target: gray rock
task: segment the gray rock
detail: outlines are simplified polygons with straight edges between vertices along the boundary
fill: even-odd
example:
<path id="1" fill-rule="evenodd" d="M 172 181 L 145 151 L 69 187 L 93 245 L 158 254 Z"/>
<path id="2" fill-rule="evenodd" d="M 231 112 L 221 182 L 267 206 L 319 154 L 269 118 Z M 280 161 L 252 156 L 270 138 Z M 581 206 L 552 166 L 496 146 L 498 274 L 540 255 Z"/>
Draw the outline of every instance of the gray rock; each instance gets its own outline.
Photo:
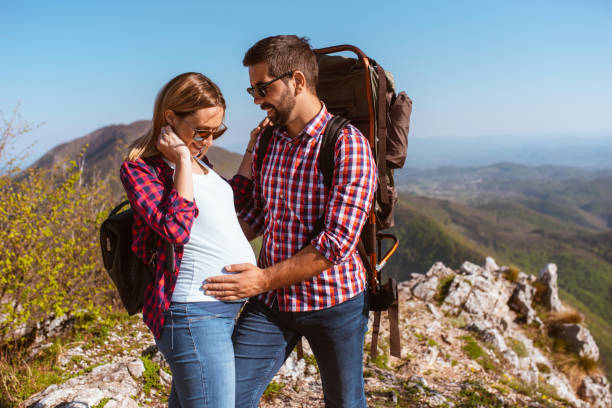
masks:
<path id="1" fill-rule="evenodd" d="M 612 397 L 610 391 L 610 386 L 605 376 L 586 376 L 583 381 L 578 391 L 579 396 L 584 400 L 590 403 L 592 408 L 608 408 L 612 406 Z"/>
<path id="2" fill-rule="evenodd" d="M 576 396 L 572 389 L 572 388 L 567 379 L 563 374 L 559 373 L 551 373 L 540 376 L 546 383 L 550 385 L 556 390 L 557 396 L 570 402 L 574 406 L 578 407 L 586 405 L 581 402 Z"/>
<path id="3" fill-rule="evenodd" d="M 443 316 L 440 312 L 434 305 L 430 303 L 426 303 L 426 306 L 430 313 L 437 319 L 443 318 L 441 317 Z"/>
<path id="4" fill-rule="evenodd" d="M 495 272 L 499 270 L 500 268 L 492 257 L 486 257 L 485 262 L 485 269 L 490 272 Z"/>
<path id="5" fill-rule="evenodd" d="M 453 270 L 447 267 L 441 262 L 436 262 L 428 271 L 425 275 L 425 276 L 429 278 L 429 277 L 436 276 L 440 278 L 443 278 L 454 274 Z"/>
<path id="6" fill-rule="evenodd" d="M 549 263 L 540 271 L 538 279 L 539 282 L 546 286 L 546 289 L 543 298 L 543 303 L 550 311 L 557 312 L 562 310 L 562 305 L 558 295 L 557 272 L 557 267 L 554 263 Z"/>
<path id="7" fill-rule="evenodd" d="M 467 330 L 476 333 L 479 338 L 488 343 L 495 349 L 503 353 L 507 348 L 503 337 L 492 325 L 489 321 L 482 321 L 476 321 L 467 326 Z"/>
<path id="8" fill-rule="evenodd" d="M 553 329 L 553 334 L 558 337 L 566 341 L 571 351 L 576 352 L 579 356 L 588 358 L 595 361 L 599 361 L 599 349 L 588 329 L 578 324 L 558 324 Z"/>
<path id="9" fill-rule="evenodd" d="M 505 289 L 504 285 L 501 280 L 490 280 L 480 275 L 476 275 L 472 277 L 473 285 L 472 289 L 463 305 L 465 311 L 478 318 L 492 318 L 496 316 L 504 316 L 508 311 L 507 301 L 510 295 Z"/>
<path id="10" fill-rule="evenodd" d="M 444 301 L 444 309 L 447 310 L 454 308 L 459 308 L 463 306 L 469 295 L 472 289 L 472 283 L 470 277 L 460 276 L 456 276 L 450 286 L 447 296 Z"/>
<path id="11" fill-rule="evenodd" d="M 131 395 L 137 395 L 141 392 L 140 387 L 129 371 L 129 366 L 136 367 L 135 359 L 124 361 L 97 367 L 87 374 L 73 378 L 60 385 L 53 385 L 41 392 L 34 395 L 24 402 L 23 406 L 30 408 L 76 407 L 93 406 L 97 404 L 104 398 L 110 398 L 116 402 L 113 406 L 128 407 L 138 407 L 137 403 L 131 399 Z"/>
<path id="12" fill-rule="evenodd" d="M 433 300 L 437 293 L 438 286 L 439 280 L 437 276 L 432 276 L 419 282 L 412 290 L 412 295 L 427 302 Z"/>
<path id="13" fill-rule="evenodd" d="M 132 377 L 136 379 L 142 377 L 143 374 L 145 370 L 144 364 L 143 364 L 142 360 L 138 359 L 135 359 L 130 361 L 126 364 L 129 372 L 132 376 Z"/>
<path id="14" fill-rule="evenodd" d="M 536 314 L 531 306 L 536 290 L 531 285 L 524 283 L 517 283 L 508 303 L 510 308 L 515 311 L 518 312 L 526 317 L 526 323 L 529 324 L 536 318 Z"/>
<path id="15" fill-rule="evenodd" d="M 468 275 L 483 275 L 490 276 L 487 270 L 483 268 L 468 261 L 466 261 L 461 265 L 460 269 L 460 273 L 461 272 Z"/>
<path id="16" fill-rule="evenodd" d="M 503 356 L 506 361 L 511 364 L 514 369 L 520 368 L 519 367 L 519 360 L 517 354 L 511 349 L 507 349 L 503 352 Z"/>

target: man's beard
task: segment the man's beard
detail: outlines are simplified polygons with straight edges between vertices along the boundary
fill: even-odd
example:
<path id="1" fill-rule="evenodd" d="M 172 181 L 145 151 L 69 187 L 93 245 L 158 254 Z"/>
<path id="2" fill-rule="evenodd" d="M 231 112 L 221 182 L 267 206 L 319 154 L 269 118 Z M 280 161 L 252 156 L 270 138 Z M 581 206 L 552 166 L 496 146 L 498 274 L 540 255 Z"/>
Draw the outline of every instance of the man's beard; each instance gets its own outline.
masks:
<path id="1" fill-rule="evenodd" d="M 289 120 L 291 114 L 296 104 L 296 99 L 291 93 L 290 89 L 286 88 L 282 96 L 280 101 L 277 106 L 272 105 L 267 103 L 262 104 L 261 109 L 272 108 L 272 110 L 269 117 L 275 126 L 286 126 Z"/>

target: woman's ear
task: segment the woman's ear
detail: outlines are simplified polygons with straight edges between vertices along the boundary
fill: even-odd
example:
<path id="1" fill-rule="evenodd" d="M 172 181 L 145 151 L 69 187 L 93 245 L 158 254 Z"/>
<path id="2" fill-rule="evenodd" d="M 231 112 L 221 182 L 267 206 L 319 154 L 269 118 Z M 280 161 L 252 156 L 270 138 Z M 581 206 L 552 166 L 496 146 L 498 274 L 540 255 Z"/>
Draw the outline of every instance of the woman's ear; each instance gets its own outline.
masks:
<path id="1" fill-rule="evenodd" d="M 170 109 L 166 109 L 164 112 L 164 118 L 167 124 L 174 126 L 177 119 L 175 113 Z"/>

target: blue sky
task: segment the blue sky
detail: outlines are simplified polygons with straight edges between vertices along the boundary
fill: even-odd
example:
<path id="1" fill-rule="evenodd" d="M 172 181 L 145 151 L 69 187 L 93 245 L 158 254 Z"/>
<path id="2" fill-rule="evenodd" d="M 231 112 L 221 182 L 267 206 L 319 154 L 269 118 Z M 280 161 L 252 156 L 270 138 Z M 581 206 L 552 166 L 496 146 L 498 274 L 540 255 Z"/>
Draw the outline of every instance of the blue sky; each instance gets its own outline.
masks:
<path id="1" fill-rule="evenodd" d="M 201 71 L 219 84 L 228 102 L 227 123 L 230 129 L 220 141 L 220 145 L 239 152 L 244 146 L 249 129 L 264 116 L 247 94 L 248 74 L 241 61 L 245 51 L 261 37 L 278 34 L 296 34 L 309 37 L 314 48 L 344 43 L 355 44 L 395 75 L 398 90 L 405 90 L 414 99 L 412 137 L 539 137 L 564 134 L 612 137 L 612 0 L 554 1 L 432 1 L 338 2 L 324 1 L 296 2 L 278 1 L 256 2 L 152 2 L 56 2 L 0 0 L 0 109 L 7 117 L 18 102 L 25 120 L 44 124 L 18 143 L 18 148 L 34 142 L 33 155 L 38 156 L 57 144 L 79 137 L 105 125 L 150 118 L 156 93 L 171 77 L 186 71 Z"/>

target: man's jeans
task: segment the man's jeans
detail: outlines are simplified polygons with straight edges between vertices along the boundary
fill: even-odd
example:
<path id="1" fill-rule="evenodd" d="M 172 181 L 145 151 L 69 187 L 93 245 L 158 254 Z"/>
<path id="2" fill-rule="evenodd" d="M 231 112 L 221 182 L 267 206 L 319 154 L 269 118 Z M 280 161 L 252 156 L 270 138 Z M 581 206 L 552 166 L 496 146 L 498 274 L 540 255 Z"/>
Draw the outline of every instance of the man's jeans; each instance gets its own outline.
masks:
<path id="1" fill-rule="evenodd" d="M 271 309 L 255 299 L 249 301 L 242 312 L 234 331 L 233 338 L 236 363 L 236 407 L 245 408 L 256 408 L 265 389 L 302 336 L 307 339 L 317 361 L 321 377 L 326 407 L 366 407 L 363 374 L 363 343 L 367 325 L 369 308 L 366 296 L 363 292 L 347 301 L 326 309 L 307 312 L 279 312 L 277 306 Z"/>
<path id="2" fill-rule="evenodd" d="M 167 311 L 161 338 L 155 342 L 170 366 L 173 375 L 171 392 L 168 403 L 169 408 L 202 408 L 206 407 L 225 408 L 234 408 L 235 383 L 234 378 L 235 373 L 233 349 L 231 339 L 234 322 L 233 317 L 212 314 L 196 303 L 172 303 Z"/>

